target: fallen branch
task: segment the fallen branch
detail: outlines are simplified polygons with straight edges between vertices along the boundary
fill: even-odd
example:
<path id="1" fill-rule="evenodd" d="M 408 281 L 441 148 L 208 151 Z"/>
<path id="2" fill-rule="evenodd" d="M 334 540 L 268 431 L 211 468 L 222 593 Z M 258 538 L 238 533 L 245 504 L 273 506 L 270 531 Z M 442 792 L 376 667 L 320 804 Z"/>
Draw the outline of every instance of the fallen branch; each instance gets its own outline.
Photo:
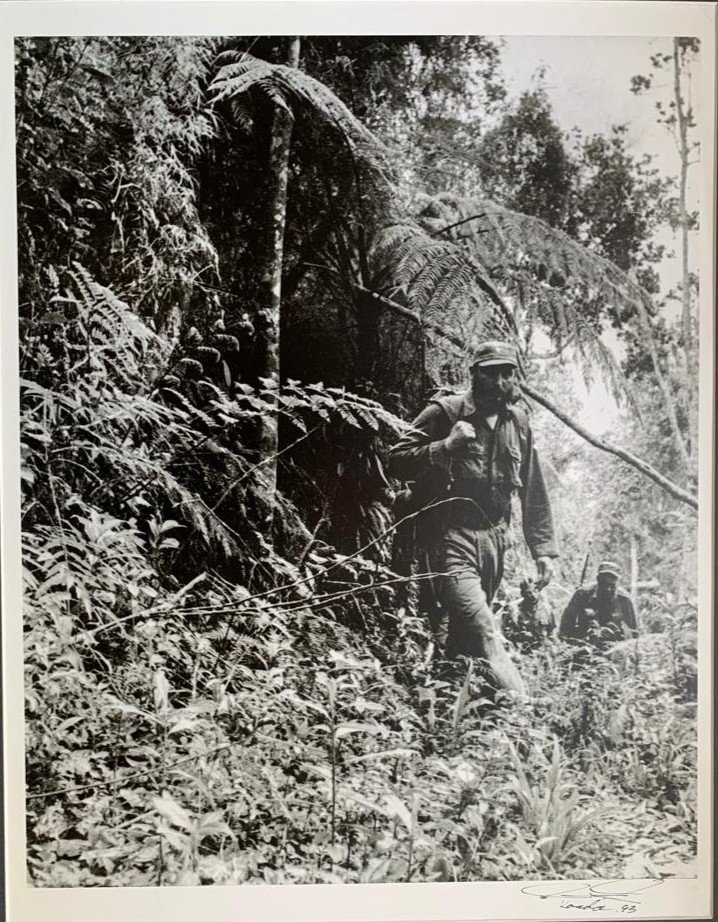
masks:
<path id="1" fill-rule="evenodd" d="M 595 447 L 601 450 L 616 456 L 639 471 L 659 485 L 671 495 L 695 509 L 699 508 L 696 496 L 678 486 L 654 469 L 651 465 L 627 451 L 591 433 L 548 399 L 528 385 L 523 381 L 520 386 L 526 395 L 548 410 L 562 422 Z"/>

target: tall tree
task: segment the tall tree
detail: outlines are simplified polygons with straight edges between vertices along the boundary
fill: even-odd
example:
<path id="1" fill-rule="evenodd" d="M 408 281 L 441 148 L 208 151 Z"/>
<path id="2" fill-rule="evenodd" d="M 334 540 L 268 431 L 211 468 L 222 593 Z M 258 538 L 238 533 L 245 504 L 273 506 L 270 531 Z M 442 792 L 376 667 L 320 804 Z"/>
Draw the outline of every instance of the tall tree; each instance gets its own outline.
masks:
<path id="1" fill-rule="evenodd" d="M 574 225 L 573 194 L 576 183 L 577 165 L 571 154 L 565 134 L 555 120 L 549 98 L 544 88 L 540 86 L 536 89 L 523 93 L 510 107 L 498 123 L 483 136 L 477 149 L 481 164 L 481 185 L 485 195 L 493 200 L 514 210 L 543 219 L 553 226 L 571 233 Z"/>
<path id="2" fill-rule="evenodd" d="M 674 232 L 678 231 L 680 244 L 681 278 L 677 292 L 670 292 L 666 300 L 679 300 L 681 312 L 675 323 L 668 325 L 666 351 L 672 361 L 672 382 L 680 415 L 686 448 L 689 457 L 688 468 L 693 478 L 697 476 L 698 409 L 697 371 L 698 367 L 697 316 L 695 296 L 699 279 L 691 270 L 691 236 L 698 228 L 697 213 L 690 206 L 691 197 L 689 169 L 699 156 L 699 144 L 694 135 L 696 125 L 691 96 L 691 81 L 700 50 L 699 40 L 691 37 L 675 37 L 670 47 L 651 56 L 651 70 L 649 74 L 635 76 L 630 83 L 633 93 L 659 91 L 656 103 L 657 119 L 672 135 L 678 155 L 677 195 L 669 204 L 667 219 Z M 679 572 L 679 594 L 685 597 L 694 591 L 696 563 L 694 532 L 685 528 L 682 533 Z M 666 97 L 666 87 L 657 80 L 664 74 L 669 75 L 670 96 Z"/>
<path id="3" fill-rule="evenodd" d="M 260 271 L 260 290 L 261 306 L 257 316 L 260 376 L 266 380 L 271 402 L 276 402 L 280 385 L 280 334 L 281 294 L 291 135 L 294 118 L 291 110 L 280 95 L 274 101 L 265 190 L 266 219 Z M 271 536 L 277 479 L 278 417 L 276 412 L 261 415 L 258 443 L 262 468 L 261 472 L 259 498 L 266 516 L 266 533 Z M 296 68 L 299 61 L 300 37 L 291 37 L 288 42 L 285 66 Z"/>
<path id="4" fill-rule="evenodd" d="M 682 330 L 686 360 L 686 367 L 690 376 L 695 364 L 690 271 L 689 273 L 689 231 L 695 227 L 695 217 L 689 213 L 687 198 L 688 169 L 691 164 L 691 156 L 698 143 L 689 141 L 689 129 L 696 127 L 687 87 L 690 82 L 689 68 L 691 57 L 697 53 L 698 45 L 697 40 L 675 37 L 673 43 L 673 85 L 674 97 L 672 105 L 675 111 L 675 123 L 672 116 L 668 116 L 667 125 L 675 124 L 680 158 L 680 172 L 678 210 L 678 222 L 681 232 L 682 280 L 681 286 L 682 306 Z"/>
<path id="5" fill-rule="evenodd" d="M 661 98 L 656 101 L 659 123 L 664 125 L 673 136 L 679 156 L 678 193 L 668 217 L 672 227 L 680 231 L 681 275 L 680 291 L 681 311 L 680 327 L 686 375 L 689 380 L 694 376 L 697 365 L 697 358 L 695 338 L 696 323 L 693 292 L 697 281 L 690 270 L 690 234 L 698 228 L 697 214 L 689 207 L 689 167 L 697 161 L 699 146 L 692 133 L 696 126 L 691 96 L 692 73 L 700 48 L 699 39 L 688 37 L 674 37 L 670 51 L 651 55 L 652 72 L 647 75 L 638 75 L 632 78 L 631 89 L 636 94 L 649 91 L 654 87 L 656 77 L 667 67 L 671 73 L 671 98 L 667 101 Z"/>
<path id="6" fill-rule="evenodd" d="M 269 151 L 265 184 L 265 208 L 259 291 L 260 307 L 256 314 L 259 351 L 258 376 L 264 379 L 271 400 L 278 401 L 280 382 L 280 330 L 282 315 L 282 278 L 285 261 L 284 245 L 292 131 L 298 114 L 305 114 L 310 125 L 319 124 L 326 131 L 338 133 L 353 157 L 378 165 L 384 152 L 382 146 L 371 133 L 326 86 L 299 69 L 300 39 L 294 36 L 289 42 L 283 63 L 274 63 L 257 58 L 246 52 L 228 51 L 220 57 L 221 66 L 212 83 L 214 104 L 228 99 L 238 120 L 247 119 L 246 97 L 253 95 L 264 108 L 269 104 L 271 113 Z M 260 483 L 257 495 L 264 512 L 266 534 L 270 535 L 277 487 L 278 415 L 264 413 L 260 421 L 258 474 Z"/>

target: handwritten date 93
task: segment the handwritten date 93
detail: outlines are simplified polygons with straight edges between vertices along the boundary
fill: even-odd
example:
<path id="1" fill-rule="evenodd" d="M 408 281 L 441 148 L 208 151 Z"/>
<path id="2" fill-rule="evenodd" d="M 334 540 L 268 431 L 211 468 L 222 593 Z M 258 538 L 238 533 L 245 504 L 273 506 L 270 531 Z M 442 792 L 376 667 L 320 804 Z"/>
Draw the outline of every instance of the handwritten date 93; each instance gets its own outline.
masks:
<path id="1" fill-rule="evenodd" d="M 565 910 L 603 912 L 618 912 L 628 915 L 636 912 L 641 903 L 642 894 L 664 883 L 662 878 L 638 881 L 614 880 L 602 880 L 575 884 L 537 883 L 522 887 L 522 893 L 543 900 L 559 901 L 559 908 Z"/>

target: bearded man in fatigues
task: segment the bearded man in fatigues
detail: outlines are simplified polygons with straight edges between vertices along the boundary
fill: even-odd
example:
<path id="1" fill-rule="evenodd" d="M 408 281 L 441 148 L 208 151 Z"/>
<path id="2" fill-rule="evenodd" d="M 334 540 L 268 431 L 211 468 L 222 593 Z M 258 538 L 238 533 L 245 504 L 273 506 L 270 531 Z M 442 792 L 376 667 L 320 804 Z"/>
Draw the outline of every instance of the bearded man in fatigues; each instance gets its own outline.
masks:
<path id="1" fill-rule="evenodd" d="M 477 347 L 470 363 L 471 384 L 464 393 L 433 399 L 412 423 L 411 430 L 389 451 L 389 474 L 411 483 L 417 506 L 428 507 L 417 530 L 417 543 L 426 550 L 436 573 L 436 609 L 429 615 L 436 635 L 442 642 L 448 616 L 445 654 L 450 659 L 463 655 L 482 659 L 488 666 L 494 687 L 520 696 L 524 694 L 523 680 L 506 650 L 491 604 L 502 578 L 512 496 L 517 493 L 522 505 L 524 535 L 537 567 L 537 586 L 547 585 L 552 575 L 553 559 L 558 556 L 552 512 L 543 473 L 526 410 L 519 406 L 518 365 L 515 350 L 509 343 L 488 340 Z"/>

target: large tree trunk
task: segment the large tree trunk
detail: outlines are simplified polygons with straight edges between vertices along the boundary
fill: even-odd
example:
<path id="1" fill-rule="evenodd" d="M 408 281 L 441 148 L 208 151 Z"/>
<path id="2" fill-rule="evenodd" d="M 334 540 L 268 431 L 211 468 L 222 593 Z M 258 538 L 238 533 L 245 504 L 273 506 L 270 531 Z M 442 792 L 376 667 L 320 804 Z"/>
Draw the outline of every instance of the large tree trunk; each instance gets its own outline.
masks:
<path id="1" fill-rule="evenodd" d="M 267 537 L 271 537 L 277 484 L 278 422 L 277 404 L 280 384 L 280 334 L 281 288 L 290 148 L 293 117 L 288 107 L 277 104 L 274 109 L 269 151 L 265 191 L 266 205 L 266 220 L 260 272 L 260 309 L 258 319 L 259 375 L 267 380 L 274 409 L 261 419 L 259 433 L 260 473 L 259 498 L 264 512 Z M 298 37 L 291 37 L 285 64 L 298 66 L 300 42 Z"/>

